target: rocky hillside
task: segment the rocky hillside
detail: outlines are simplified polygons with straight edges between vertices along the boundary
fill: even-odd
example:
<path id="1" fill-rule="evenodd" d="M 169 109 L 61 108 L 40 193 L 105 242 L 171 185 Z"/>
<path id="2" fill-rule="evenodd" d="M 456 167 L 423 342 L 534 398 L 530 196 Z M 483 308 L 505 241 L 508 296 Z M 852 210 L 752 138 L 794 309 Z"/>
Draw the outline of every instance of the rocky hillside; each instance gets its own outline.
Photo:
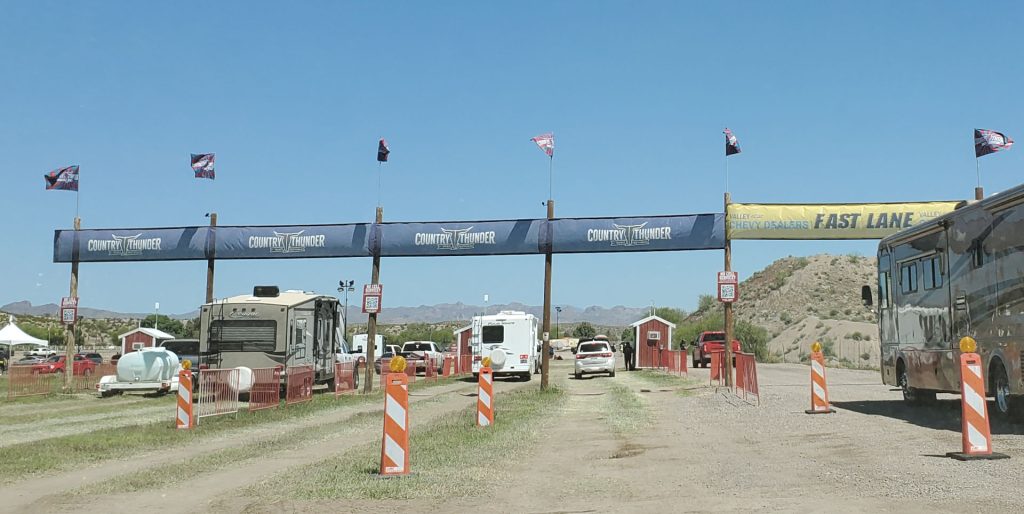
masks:
<path id="1" fill-rule="evenodd" d="M 853 367 L 877 367 L 879 360 L 878 333 L 874 312 L 862 305 L 860 292 L 863 285 L 875 285 L 875 259 L 856 255 L 839 256 L 822 254 L 808 257 L 788 257 L 777 261 L 743 281 L 735 311 L 738 319 L 767 329 L 770 335 L 769 350 L 773 358 L 790 362 L 806 360 L 811 342 L 822 341 L 826 354 L 833 363 Z"/>

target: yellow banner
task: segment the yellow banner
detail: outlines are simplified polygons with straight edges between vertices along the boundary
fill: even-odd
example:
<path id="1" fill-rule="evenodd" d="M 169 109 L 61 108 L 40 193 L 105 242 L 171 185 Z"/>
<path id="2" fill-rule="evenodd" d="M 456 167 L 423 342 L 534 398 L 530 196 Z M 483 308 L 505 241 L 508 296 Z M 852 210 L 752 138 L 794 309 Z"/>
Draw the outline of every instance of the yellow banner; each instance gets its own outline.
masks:
<path id="1" fill-rule="evenodd" d="M 954 201 L 936 202 L 847 204 L 747 204 L 733 203 L 728 206 L 727 219 L 730 239 L 776 239 L 805 240 L 842 239 L 880 239 L 904 229 L 920 224 L 952 211 L 962 202 Z"/>

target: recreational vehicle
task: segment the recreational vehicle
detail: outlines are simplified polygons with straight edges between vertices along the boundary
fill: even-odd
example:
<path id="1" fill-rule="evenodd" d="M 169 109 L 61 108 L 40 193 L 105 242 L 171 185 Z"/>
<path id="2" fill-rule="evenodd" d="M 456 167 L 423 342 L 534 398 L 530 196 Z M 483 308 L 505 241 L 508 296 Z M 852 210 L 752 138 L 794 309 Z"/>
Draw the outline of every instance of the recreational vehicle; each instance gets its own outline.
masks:
<path id="1" fill-rule="evenodd" d="M 995 397 L 998 413 L 1019 415 L 1024 408 L 1024 380 L 1021 369 L 1024 346 L 1024 185 L 983 200 L 961 205 L 952 212 L 885 238 L 879 243 L 877 307 L 881 346 L 881 374 L 883 383 L 901 387 L 905 401 L 926 402 L 934 399 L 937 392 L 960 393 L 959 340 L 969 335 L 977 341 L 977 352 L 982 358 L 987 395 Z M 861 293 L 866 304 L 872 304 L 871 288 L 865 285 Z"/>
<path id="2" fill-rule="evenodd" d="M 495 376 L 508 375 L 516 375 L 525 380 L 531 380 L 531 374 L 538 374 L 541 370 L 537 318 L 531 314 L 517 311 L 502 311 L 495 315 L 474 316 L 472 320 L 471 350 L 473 355 L 472 368 L 474 375 L 478 374 L 483 357 L 491 357 L 491 366 Z"/>
<path id="3" fill-rule="evenodd" d="M 298 291 L 280 291 L 274 286 L 256 286 L 252 295 L 235 296 L 203 305 L 201 313 L 200 338 L 200 353 L 205 364 L 215 368 L 267 368 L 307 365 L 314 366 L 316 383 L 333 383 L 336 355 L 342 330 L 338 300 L 330 296 Z"/>

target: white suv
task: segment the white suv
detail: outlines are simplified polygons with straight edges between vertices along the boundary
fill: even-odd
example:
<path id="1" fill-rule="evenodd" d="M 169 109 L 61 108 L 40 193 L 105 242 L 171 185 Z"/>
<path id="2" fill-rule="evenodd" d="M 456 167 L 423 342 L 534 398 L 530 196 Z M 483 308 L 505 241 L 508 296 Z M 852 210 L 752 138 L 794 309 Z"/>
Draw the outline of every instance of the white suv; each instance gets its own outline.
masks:
<path id="1" fill-rule="evenodd" d="M 583 374 L 588 373 L 607 373 L 611 377 L 615 377 L 615 356 L 608 342 L 604 341 L 589 341 L 579 343 L 575 353 L 575 379 L 581 379 Z"/>

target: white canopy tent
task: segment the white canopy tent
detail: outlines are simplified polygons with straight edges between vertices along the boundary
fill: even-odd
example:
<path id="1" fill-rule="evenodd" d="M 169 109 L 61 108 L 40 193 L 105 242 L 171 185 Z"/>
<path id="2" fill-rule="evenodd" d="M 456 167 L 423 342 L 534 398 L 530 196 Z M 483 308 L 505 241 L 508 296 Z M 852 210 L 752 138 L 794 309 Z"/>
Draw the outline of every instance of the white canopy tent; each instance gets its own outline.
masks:
<path id="1" fill-rule="evenodd" d="M 6 346 L 10 347 L 21 345 L 48 346 L 48 341 L 36 338 L 29 335 L 23 331 L 12 322 L 0 330 L 0 346 Z"/>

